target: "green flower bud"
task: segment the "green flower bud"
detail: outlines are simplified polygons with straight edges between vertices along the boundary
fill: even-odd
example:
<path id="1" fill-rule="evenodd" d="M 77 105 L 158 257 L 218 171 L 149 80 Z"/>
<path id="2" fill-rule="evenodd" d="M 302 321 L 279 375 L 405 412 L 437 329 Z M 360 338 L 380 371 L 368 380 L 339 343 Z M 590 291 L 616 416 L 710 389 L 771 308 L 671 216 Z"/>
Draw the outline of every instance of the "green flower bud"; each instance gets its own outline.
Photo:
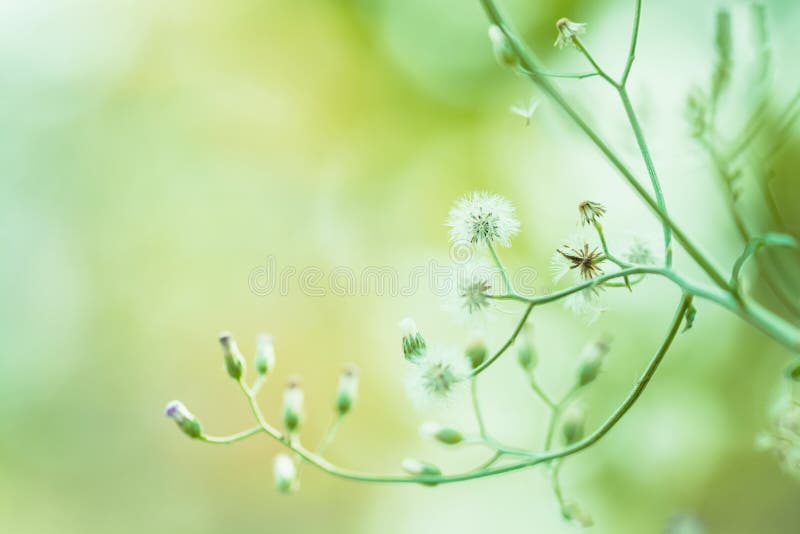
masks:
<path id="1" fill-rule="evenodd" d="M 426 348 L 426 343 L 423 337 L 418 331 L 417 326 L 414 320 L 410 318 L 405 318 L 398 323 L 402 334 L 402 345 L 404 356 L 407 360 L 414 362 L 418 360 L 424 355 Z"/>
<path id="2" fill-rule="evenodd" d="M 486 359 L 488 352 L 486 345 L 483 339 L 477 338 L 470 343 L 465 350 L 465 356 L 469 359 L 472 369 L 479 367 Z"/>
<path id="3" fill-rule="evenodd" d="M 793 401 L 800 404 L 800 361 L 794 361 L 787 369 L 785 375 L 790 387 L 790 394 Z"/>
<path id="4" fill-rule="evenodd" d="M 259 375 L 265 375 L 273 369 L 275 364 L 275 354 L 272 335 L 268 334 L 260 334 L 257 339 L 257 346 L 254 361 L 254 365 L 256 370 Z"/>
<path id="5" fill-rule="evenodd" d="M 440 476 L 441 472 L 439 468 L 431 464 L 410 458 L 406 458 L 401 465 L 403 470 L 414 476 Z M 435 486 L 437 482 L 422 482 L 423 485 L 431 486 Z"/>
<path id="6" fill-rule="evenodd" d="M 222 346 L 225 366 L 228 373 L 233 379 L 240 380 L 243 375 L 245 366 L 245 361 L 235 341 L 230 332 L 223 332 L 219 337 L 219 341 Z"/>
<path id="7" fill-rule="evenodd" d="M 297 431 L 302 423 L 303 413 L 304 394 L 301 388 L 301 379 L 298 377 L 291 377 L 284 392 L 283 401 L 283 421 L 285 426 L 289 433 L 293 433 Z"/>
<path id="8" fill-rule="evenodd" d="M 565 445 L 571 445 L 581 440 L 584 435 L 584 428 L 586 416 L 585 410 L 578 405 L 573 405 L 564 413 L 562 424 L 562 434 Z"/>
<path id="9" fill-rule="evenodd" d="M 275 457 L 273 467 L 276 487 L 278 491 L 284 494 L 289 494 L 296 487 L 297 473 L 296 467 L 290 456 L 284 453 L 280 453 Z"/>
<path id="10" fill-rule="evenodd" d="M 577 381 L 580 386 L 584 386 L 594 381 L 598 376 L 601 369 L 604 357 L 608 352 L 610 348 L 606 340 L 600 339 L 585 346 L 582 352 L 577 371 Z"/>
<path id="11" fill-rule="evenodd" d="M 180 401 L 174 400 L 167 404 L 165 411 L 165 415 L 175 421 L 178 426 L 185 434 L 194 439 L 202 437 L 202 431 L 200 423 L 196 418 Z"/>
<path id="12" fill-rule="evenodd" d="M 344 367 L 340 376 L 336 400 L 336 411 L 340 416 L 344 416 L 351 410 L 352 406 L 356 399 L 358 388 L 358 370 L 355 365 L 349 364 Z"/>
<path id="13" fill-rule="evenodd" d="M 496 25 L 489 26 L 488 34 L 492 45 L 493 52 L 498 63 L 502 66 L 512 68 L 516 66 L 518 62 L 518 57 L 505 34 L 500 27 Z"/>
<path id="14" fill-rule="evenodd" d="M 421 426 L 420 431 L 423 436 L 429 438 L 433 439 L 447 445 L 454 445 L 462 442 L 464 439 L 463 435 L 457 430 L 453 428 L 444 426 L 434 422 L 426 422 Z"/>
<path id="15" fill-rule="evenodd" d="M 533 345 L 530 334 L 526 333 L 519 337 L 516 342 L 517 348 L 517 360 L 521 368 L 527 372 L 532 371 L 536 366 L 538 362 L 536 351 Z"/>

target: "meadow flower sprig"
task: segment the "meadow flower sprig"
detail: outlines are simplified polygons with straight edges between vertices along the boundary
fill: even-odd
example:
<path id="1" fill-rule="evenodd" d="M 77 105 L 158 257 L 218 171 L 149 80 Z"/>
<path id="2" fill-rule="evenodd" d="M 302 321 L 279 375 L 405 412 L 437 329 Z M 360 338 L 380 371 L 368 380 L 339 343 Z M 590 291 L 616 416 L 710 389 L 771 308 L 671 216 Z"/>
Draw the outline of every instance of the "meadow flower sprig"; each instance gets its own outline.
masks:
<path id="1" fill-rule="evenodd" d="M 741 283 L 746 266 L 764 246 L 796 247 L 794 239 L 781 233 L 760 234 L 748 240 L 738 260 L 723 271 L 696 243 L 667 210 L 658 173 L 626 87 L 636 54 L 643 1 L 636 0 L 630 44 L 622 74 L 615 78 L 599 65 L 581 38 L 588 26 L 565 19 L 557 21 L 558 47 L 572 46 L 586 58 L 593 72 L 577 75 L 550 74 L 514 31 L 493 0 L 479 0 L 489 18 L 489 38 L 494 55 L 502 66 L 526 76 L 589 138 L 653 214 L 663 229 L 663 262 L 640 242 L 621 254 L 610 245 L 601 221 L 613 216 L 600 202 L 586 200 L 578 206 L 578 221 L 589 233 L 561 243 L 553 252 L 554 279 L 567 286 L 544 294 L 526 295 L 514 287 L 497 247 L 509 247 L 522 227 L 509 200 L 489 192 L 473 192 L 456 201 L 446 220 L 452 242 L 474 248 L 478 256 L 485 252 L 500 275 L 501 285 L 474 276 L 456 288 L 466 312 L 488 312 L 493 301 L 503 301 L 517 306 L 515 325 L 498 346 L 491 347 L 472 331 L 462 347 L 442 346 L 432 335 L 430 345 L 411 318 L 400 321 L 400 343 L 409 373 L 409 391 L 420 406 L 447 400 L 462 391 L 469 392 L 475 421 L 473 429 L 429 421 L 421 433 L 445 447 L 477 446 L 487 450 L 487 459 L 462 471 L 448 473 L 424 459 L 405 458 L 391 474 L 366 473 L 336 465 L 324 455 L 344 418 L 351 415 L 357 398 L 358 374 L 353 366 L 342 370 L 332 402 L 333 421 L 318 446 L 310 449 L 303 441 L 306 408 L 300 378 L 291 378 L 283 394 L 282 429 L 266 420 L 256 397 L 275 367 L 275 351 L 271 337 L 260 336 L 254 360 L 255 382 L 248 386 L 245 359 L 229 332 L 220 336 L 225 370 L 243 392 L 257 426 L 229 436 L 208 436 L 196 417 L 178 401 L 170 402 L 165 413 L 192 439 L 212 444 L 230 444 L 263 433 L 287 449 L 274 459 L 275 486 L 284 494 L 298 489 L 301 466 L 307 463 L 337 477 L 364 482 L 416 484 L 430 486 L 472 480 L 541 465 L 546 468 L 563 518 L 587 527 L 594 521 L 575 501 L 565 498 L 559 474 L 569 458 L 598 443 L 638 401 L 680 332 L 691 328 L 696 318 L 695 300 L 708 302 L 735 314 L 796 354 L 800 351 L 800 331 L 791 321 L 762 305 L 750 296 Z M 611 348 L 607 336 L 589 341 L 581 353 L 570 388 L 559 396 L 549 392 L 537 375 L 539 357 L 532 326 L 534 309 L 560 301 L 570 309 L 596 317 L 603 308 L 600 302 L 603 292 L 626 291 L 654 276 L 672 283 L 681 293 L 675 311 L 654 354 L 619 405 L 598 425 L 592 426 L 593 409 L 582 394 L 600 379 Z M 513 347 L 526 384 L 550 411 L 541 446 L 533 449 L 509 445 L 495 438 L 481 408 L 478 383 L 482 375 Z M 552 79 L 580 79 L 593 76 L 604 79 L 616 93 L 649 176 L 649 189 L 571 103 Z M 694 132 L 701 137 L 714 128 L 714 109 L 730 80 L 730 34 L 717 38 L 720 56 L 709 95 L 693 100 Z M 796 454 L 799 414 L 794 408 L 786 410 L 773 426 L 769 445 L 783 455 Z M 673 239 L 706 277 L 705 283 L 691 282 L 673 267 Z M 730 19 L 718 18 L 719 31 L 730 33 Z M 800 382 L 800 370 L 790 376 Z"/>

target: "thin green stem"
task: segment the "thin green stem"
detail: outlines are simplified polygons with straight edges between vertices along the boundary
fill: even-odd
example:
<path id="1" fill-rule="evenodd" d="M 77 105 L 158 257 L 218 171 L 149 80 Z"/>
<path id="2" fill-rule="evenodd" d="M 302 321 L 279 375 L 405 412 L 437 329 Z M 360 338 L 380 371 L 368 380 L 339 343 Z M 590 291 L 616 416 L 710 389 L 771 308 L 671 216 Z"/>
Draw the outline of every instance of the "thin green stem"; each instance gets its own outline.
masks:
<path id="1" fill-rule="evenodd" d="M 510 293 L 514 293 L 514 290 L 510 281 L 507 271 L 499 257 L 494 246 L 491 241 L 487 241 L 487 245 L 490 252 L 494 261 L 500 272 L 505 286 L 506 291 Z"/>
<path id="2" fill-rule="evenodd" d="M 534 72 L 524 68 L 518 67 L 518 71 L 526 75 L 533 74 L 540 76 L 548 77 L 552 78 L 571 79 L 583 79 L 597 76 L 600 75 L 596 72 L 578 73 L 555 73 L 542 71 L 538 71 Z"/>
<path id="3" fill-rule="evenodd" d="M 627 116 L 631 125 L 636 141 L 641 153 L 649 175 L 659 209 L 666 214 L 667 210 L 665 201 L 659 179 L 640 123 L 631 103 L 627 90 L 624 86 L 618 86 L 618 92 Z M 664 236 L 665 262 L 668 268 L 672 263 L 671 228 L 666 224 L 662 224 Z"/>
<path id="4" fill-rule="evenodd" d="M 529 384 L 533 390 L 537 395 L 551 410 L 555 408 L 556 404 L 544 391 L 538 383 L 532 371 L 529 375 Z"/>
<path id="5" fill-rule="evenodd" d="M 636 53 L 640 23 L 642 3 L 642 0 L 636 0 L 634 19 L 628 56 L 624 70 L 621 78 L 620 85 L 624 87 L 626 84 L 633 65 Z"/>
<path id="6" fill-rule="evenodd" d="M 530 302 L 517 326 L 512 334 L 496 353 L 482 363 L 471 372 L 470 377 L 474 378 L 492 365 L 515 341 L 525 324 L 534 307 L 534 303 Z"/>
<path id="7" fill-rule="evenodd" d="M 218 444 L 231 444 L 248 438 L 258 433 L 262 432 L 262 427 L 257 426 L 252 428 L 232 435 L 219 437 L 216 436 L 202 435 L 199 439 L 207 443 Z"/>
<path id="8" fill-rule="evenodd" d="M 584 45 L 578 36 L 573 36 L 572 39 L 573 44 L 580 50 L 595 70 L 599 76 L 605 80 L 615 88 L 619 87 L 619 84 L 603 69 L 599 65 Z"/>
<path id="9" fill-rule="evenodd" d="M 683 246 L 687 253 L 715 283 L 725 290 L 729 290 L 726 279 L 722 274 L 669 215 L 659 208 L 658 204 L 638 181 L 634 175 L 610 147 L 566 100 L 555 85 L 548 78 L 535 74 L 539 64 L 533 53 L 510 31 L 508 24 L 497 8 L 494 0 L 480 0 L 490 22 L 500 27 L 524 69 L 531 71 L 528 75 L 531 80 L 561 108 L 595 145 L 623 177 L 661 222 L 669 226 L 676 240 Z"/>

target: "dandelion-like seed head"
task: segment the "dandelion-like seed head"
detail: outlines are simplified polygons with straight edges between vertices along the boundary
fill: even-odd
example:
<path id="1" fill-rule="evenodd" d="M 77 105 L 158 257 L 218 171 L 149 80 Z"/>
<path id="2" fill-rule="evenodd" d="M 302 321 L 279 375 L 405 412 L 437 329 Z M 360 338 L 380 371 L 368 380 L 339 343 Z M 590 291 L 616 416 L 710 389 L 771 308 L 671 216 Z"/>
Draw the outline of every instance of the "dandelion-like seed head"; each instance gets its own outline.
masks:
<path id="1" fill-rule="evenodd" d="M 497 195 L 481 192 L 474 192 L 460 199 L 450 211 L 447 224 L 450 228 L 450 238 L 455 243 L 487 244 L 496 243 L 506 247 L 510 246 L 510 240 L 519 230 L 520 224 L 514 215 L 514 209 L 509 201 Z"/>
<path id="2" fill-rule="evenodd" d="M 558 33 L 558 37 L 553 45 L 561 49 L 574 44 L 575 37 L 585 33 L 587 28 L 587 24 L 575 22 L 567 18 L 562 18 L 557 21 L 556 26 Z"/>
<path id="3" fill-rule="evenodd" d="M 459 291 L 459 297 L 461 298 L 464 309 L 471 314 L 486 308 L 490 305 L 490 300 L 488 292 L 491 287 L 488 281 L 484 280 L 478 280 L 472 282 L 466 283 L 462 285 Z"/>
<path id="4" fill-rule="evenodd" d="M 590 325 L 595 322 L 605 310 L 601 302 L 600 295 L 601 288 L 595 287 L 590 287 L 574 293 L 564 298 L 564 307 L 569 311 L 576 315 L 585 317 Z"/>
<path id="5" fill-rule="evenodd" d="M 435 348 L 427 352 L 425 357 L 415 362 L 414 368 L 409 384 L 409 392 L 420 407 L 429 407 L 451 398 L 467 378 L 469 373 L 469 360 L 461 353 L 448 349 L 444 350 Z"/>
<path id="6" fill-rule="evenodd" d="M 579 204 L 578 209 L 582 225 L 592 225 L 598 221 L 606 212 L 606 208 L 601 204 L 593 201 L 585 200 Z"/>
<path id="7" fill-rule="evenodd" d="M 625 259 L 631 263 L 645 265 L 651 265 L 656 263 L 656 259 L 650 246 L 647 242 L 636 237 L 625 254 Z"/>

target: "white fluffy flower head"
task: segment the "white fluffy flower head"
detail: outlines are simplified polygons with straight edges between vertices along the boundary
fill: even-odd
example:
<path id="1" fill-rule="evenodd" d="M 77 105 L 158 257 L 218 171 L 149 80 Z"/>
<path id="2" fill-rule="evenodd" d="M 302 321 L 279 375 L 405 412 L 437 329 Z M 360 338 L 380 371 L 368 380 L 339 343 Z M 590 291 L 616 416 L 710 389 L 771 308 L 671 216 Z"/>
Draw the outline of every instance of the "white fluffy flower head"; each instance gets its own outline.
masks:
<path id="1" fill-rule="evenodd" d="M 447 223 L 450 228 L 450 240 L 455 243 L 470 243 L 474 245 L 496 243 L 506 247 L 510 246 L 510 240 L 519 230 L 520 224 L 514 215 L 514 209 L 509 201 L 497 195 L 484 192 L 473 192 L 457 201 L 454 207 L 450 210 Z"/>
<path id="2" fill-rule="evenodd" d="M 408 384 L 409 393 L 412 398 L 420 407 L 425 408 L 433 406 L 451 398 L 468 377 L 469 373 L 469 363 L 466 357 L 457 350 L 434 348 L 429 350 L 424 357 L 415 362 Z"/>

